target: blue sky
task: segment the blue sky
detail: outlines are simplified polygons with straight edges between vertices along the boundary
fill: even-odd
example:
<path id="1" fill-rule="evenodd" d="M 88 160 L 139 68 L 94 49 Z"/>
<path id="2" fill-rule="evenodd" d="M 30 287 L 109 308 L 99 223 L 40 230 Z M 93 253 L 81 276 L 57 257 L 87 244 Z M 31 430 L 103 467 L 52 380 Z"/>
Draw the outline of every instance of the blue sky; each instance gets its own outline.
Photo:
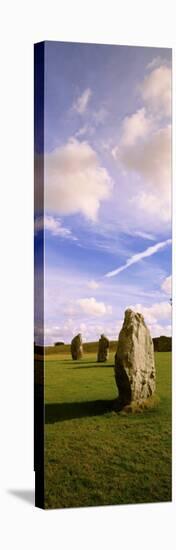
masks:
<path id="1" fill-rule="evenodd" d="M 45 42 L 45 136 L 45 178 L 44 182 L 45 210 L 44 226 L 45 232 L 45 343 L 53 343 L 58 340 L 69 342 L 75 333 L 81 332 L 85 341 L 97 339 L 102 331 L 111 338 L 116 339 L 122 325 L 125 308 L 130 307 L 142 312 L 153 336 L 171 333 L 171 308 L 169 302 L 171 291 L 171 122 L 171 50 L 166 49 Z M 35 234 L 39 240 L 43 225 L 40 213 L 36 211 Z M 40 143 L 36 143 L 36 156 L 41 154 Z M 40 326 L 36 331 L 36 341 L 40 341 Z"/>

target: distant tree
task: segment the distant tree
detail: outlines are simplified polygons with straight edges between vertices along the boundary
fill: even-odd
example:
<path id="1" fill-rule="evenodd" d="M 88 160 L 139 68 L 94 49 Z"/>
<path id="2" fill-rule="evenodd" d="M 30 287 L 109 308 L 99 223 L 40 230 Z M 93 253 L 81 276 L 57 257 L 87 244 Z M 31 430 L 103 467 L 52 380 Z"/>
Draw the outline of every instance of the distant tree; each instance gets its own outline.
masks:
<path id="1" fill-rule="evenodd" d="M 57 346 L 64 345 L 64 342 L 60 341 L 58 342 L 57 342 L 53 345 Z"/>
<path id="2" fill-rule="evenodd" d="M 171 337 L 163 336 L 159 336 L 161 337 L 157 337 L 153 338 L 154 350 L 159 352 L 163 352 L 172 351 L 172 339 Z"/>

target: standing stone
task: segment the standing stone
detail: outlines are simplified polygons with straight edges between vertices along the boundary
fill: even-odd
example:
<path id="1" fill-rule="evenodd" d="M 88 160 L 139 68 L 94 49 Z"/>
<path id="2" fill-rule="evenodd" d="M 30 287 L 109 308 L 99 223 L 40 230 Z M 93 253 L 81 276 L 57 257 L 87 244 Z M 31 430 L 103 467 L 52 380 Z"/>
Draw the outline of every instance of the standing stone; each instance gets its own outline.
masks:
<path id="1" fill-rule="evenodd" d="M 131 310 L 127 309 L 125 312 L 124 322 L 121 330 L 119 336 L 115 358 L 115 378 L 119 393 L 118 404 L 119 408 L 122 408 L 132 402 L 141 402 L 153 394 L 155 390 L 155 372 L 154 353 L 153 342 L 149 330 L 146 325 L 142 315 Z"/>
<path id="2" fill-rule="evenodd" d="M 97 362 L 102 362 L 107 361 L 109 354 L 109 341 L 107 337 L 103 334 L 102 334 L 99 340 L 98 347 Z"/>
<path id="3" fill-rule="evenodd" d="M 83 354 L 83 350 L 82 339 L 81 334 L 78 334 L 72 339 L 71 344 L 71 352 L 72 358 L 73 360 L 77 360 L 81 358 L 82 358 Z"/>

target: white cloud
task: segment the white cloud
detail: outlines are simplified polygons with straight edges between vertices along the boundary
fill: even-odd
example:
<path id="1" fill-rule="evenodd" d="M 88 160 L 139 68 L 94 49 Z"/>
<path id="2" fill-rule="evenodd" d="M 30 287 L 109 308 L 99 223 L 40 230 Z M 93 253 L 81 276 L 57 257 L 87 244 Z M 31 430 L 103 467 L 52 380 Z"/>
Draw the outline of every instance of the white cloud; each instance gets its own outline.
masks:
<path id="1" fill-rule="evenodd" d="M 145 108 L 142 108 L 130 116 L 126 117 L 125 118 L 123 122 L 122 129 L 121 146 L 125 146 L 126 147 L 134 145 L 138 139 L 143 138 L 145 138 L 150 132 L 153 126 L 153 122 L 151 118 L 146 115 L 146 111 Z"/>
<path id="2" fill-rule="evenodd" d="M 161 65 L 150 72 L 150 74 L 146 76 L 143 82 L 140 87 L 141 94 L 143 99 L 148 108 L 160 116 L 169 116 L 171 113 L 171 69 L 165 65 Z"/>
<path id="3" fill-rule="evenodd" d="M 88 104 L 92 95 L 92 92 L 90 88 L 86 88 L 83 93 L 77 98 L 73 104 L 73 110 L 74 110 L 81 115 L 86 111 Z"/>
<path id="4" fill-rule="evenodd" d="M 112 311 L 112 307 L 105 304 L 103 303 L 105 302 L 99 302 L 93 297 L 89 298 L 83 298 L 79 300 L 78 299 L 78 303 L 81 308 L 85 314 L 91 315 L 95 315 L 100 316 L 106 314 L 110 314 Z"/>
<path id="5" fill-rule="evenodd" d="M 118 145 L 115 145 L 112 149 L 111 153 L 113 158 L 114 158 L 115 161 L 117 159 L 118 161 L 119 151 L 120 149 Z"/>
<path id="6" fill-rule="evenodd" d="M 39 216 L 35 218 L 34 228 L 35 234 L 44 229 L 46 232 L 46 230 L 50 232 L 53 236 L 59 236 L 64 238 L 68 238 L 72 240 L 77 240 L 77 238 L 73 236 L 71 230 L 63 226 L 61 220 L 57 219 L 52 216 L 47 215 L 45 216 Z"/>
<path id="7" fill-rule="evenodd" d="M 120 140 L 112 149 L 112 156 L 121 166 L 123 173 L 128 177 L 132 175 L 132 181 L 137 183 L 134 188 L 133 198 L 129 198 L 129 207 L 134 204 L 138 214 L 137 219 L 143 221 L 144 228 L 147 221 L 150 222 L 150 226 L 156 228 L 157 224 L 162 223 L 166 225 L 170 224 L 171 212 L 171 127 L 168 119 L 171 109 L 171 68 L 162 62 L 157 67 L 159 60 L 157 57 L 147 68 L 147 73 L 143 81 L 138 87 L 143 105 L 138 111 L 125 118 L 122 123 Z"/>
<path id="8" fill-rule="evenodd" d="M 119 152 L 119 159 L 125 168 L 129 170 L 137 173 L 148 182 L 153 183 L 154 190 L 164 188 L 169 192 L 171 181 L 171 127 L 167 125 L 167 127 L 159 129 L 152 134 L 148 140 L 139 142 L 141 143 L 134 144 L 130 147 L 122 147 Z"/>
<path id="9" fill-rule="evenodd" d="M 172 277 L 171 275 L 167 277 L 163 282 L 161 286 L 161 288 L 166 294 L 170 295 L 171 298 L 172 290 Z"/>
<path id="10" fill-rule="evenodd" d="M 61 325 L 53 324 L 54 323 L 45 324 L 45 345 L 52 345 L 58 341 L 62 341 L 65 343 L 70 343 L 72 338 L 77 334 L 80 333 L 82 334 L 83 342 L 92 341 L 97 341 L 101 334 L 105 334 L 111 340 L 117 340 L 118 336 L 123 324 L 123 320 L 120 320 L 107 325 L 108 324 L 96 324 L 92 323 L 88 325 L 83 322 L 73 322 L 73 319 L 68 319 L 68 322 Z M 172 329 L 171 324 L 167 324 L 163 325 L 160 322 L 150 323 L 145 320 L 153 338 L 154 337 L 162 335 L 169 336 L 171 335 Z M 36 325 L 35 334 L 35 341 L 37 345 L 42 345 L 43 341 L 43 328 L 37 327 Z"/>
<path id="11" fill-rule="evenodd" d="M 171 336 L 172 334 L 172 326 L 170 325 L 164 325 L 164 326 L 158 323 L 156 323 L 152 325 L 148 324 L 148 327 L 151 333 L 152 337 L 167 336 Z"/>
<path id="12" fill-rule="evenodd" d="M 101 334 L 106 334 L 110 340 L 117 340 L 119 332 L 122 327 L 123 321 L 114 322 L 107 326 L 105 322 L 101 324 L 96 323 L 91 321 L 89 325 L 82 321 L 73 321 L 72 319 L 68 319 L 67 323 L 63 323 L 62 326 L 55 324 L 51 323 L 45 324 L 45 345 L 53 345 L 56 341 L 61 341 L 65 343 L 70 343 L 72 338 L 77 334 L 81 333 L 84 342 L 91 341 L 98 341 Z M 38 344 L 42 344 L 43 333 L 43 329 L 36 327 L 35 336 L 35 342 Z"/>
<path id="13" fill-rule="evenodd" d="M 141 304 L 137 304 L 133 306 L 130 306 L 131 309 L 141 313 L 143 314 L 145 321 L 151 325 L 155 324 L 163 320 L 171 320 L 171 307 L 169 302 L 162 302 L 158 303 L 155 303 L 148 307 L 144 306 Z"/>
<path id="14" fill-rule="evenodd" d="M 58 341 L 62 341 L 65 343 L 70 343 L 72 338 L 77 334 L 81 333 L 83 337 L 83 340 L 85 340 L 91 336 L 91 332 L 90 328 L 88 328 L 84 322 L 80 322 L 76 320 L 76 321 L 70 318 L 68 318 L 67 322 L 65 322 L 60 325 L 55 324 L 51 323 L 45 324 L 45 345 L 51 345 Z M 36 329 L 35 335 L 35 339 L 36 343 L 41 341 L 42 329 L 40 334 L 40 332 Z"/>
<path id="15" fill-rule="evenodd" d="M 96 290 L 100 286 L 98 282 L 94 280 L 92 280 L 88 282 L 87 286 L 91 289 Z"/>
<path id="16" fill-rule="evenodd" d="M 66 144 L 56 149 L 51 153 L 45 155 L 45 205 L 47 210 L 67 215 L 68 214 L 82 213 L 85 217 L 93 221 L 96 221 L 99 208 L 102 201 L 109 198 L 112 190 L 112 181 L 106 169 L 101 166 L 97 154 L 93 149 L 86 141 L 80 142 L 75 139 L 70 139 Z"/>
<path id="17" fill-rule="evenodd" d="M 75 330 L 76 328 L 72 319 L 68 319 L 67 323 L 64 323 L 61 325 L 50 323 L 46 324 L 45 322 L 44 339 L 45 345 L 53 345 L 55 342 L 60 341 L 64 342 L 70 341 L 72 337 L 76 334 Z M 35 327 L 35 342 L 39 344 L 42 344 L 42 333 L 43 329 L 39 327 Z M 77 332 L 78 334 L 78 329 Z"/>
<path id="18" fill-rule="evenodd" d="M 132 265 L 140 261 L 144 258 L 149 257 L 154 254 L 158 252 L 158 250 L 159 250 L 170 244 L 171 244 L 171 239 L 168 239 L 168 240 L 158 243 L 157 244 L 147 248 L 147 249 L 142 252 L 133 255 L 132 257 L 127 260 L 125 264 L 114 270 L 106 274 L 105 277 L 112 277 L 123 271 Z"/>
<path id="19" fill-rule="evenodd" d="M 145 215 L 156 223 L 156 220 L 159 220 L 166 224 L 170 223 L 171 213 L 171 127 L 167 126 L 164 128 L 159 129 L 148 135 L 146 139 L 142 139 L 135 142 L 130 146 L 122 146 L 113 150 L 112 153 L 120 162 L 127 172 L 136 174 L 140 179 L 139 186 L 139 190 L 133 197 L 130 202 L 135 205 L 139 213 L 141 210 L 141 215 Z"/>
<path id="20" fill-rule="evenodd" d="M 84 341 L 94 341 L 98 339 L 101 333 L 105 333 L 110 339 L 117 340 L 119 331 L 122 326 L 124 310 L 131 304 L 143 304 L 149 309 L 153 303 L 164 302 L 168 303 L 166 312 L 163 314 L 167 316 L 168 308 L 171 315 L 172 309 L 169 303 L 169 296 L 164 295 L 162 291 L 152 288 L 152 281 L 162 283 L 165 276 L 162 270 L 156 270 L 155 266 L 151 266 L 150 270 L 147 264 L 144 270 L 145 272 L 140 280 L 134 278 L 130 279 L 128 283 L 120 282 L 120 279 L 101 279 L 97 298 L 97 290 L 85 292 L 88 281 L 91 281 L 91 265 L 89 273 L 75 271 L 71 266 L 61 266 L 59 265 L 54 267 L 46 266 L 45 275 L 45 327 L 49 329 L 46 334 L 47 343 L 52 343 L 58 340 L 62 340 L 69 343 L 75 334 L 81 331 Z M 152 335 L 157 334 L 157 324 L 162 324 L 170 325 L 170 319 L 161 320 L 156 321 L 159 312 L 155 310 L 150 311 L 150 320 L 155 316 L 155 321 L 152 326 Z M 94 296 L 94 301 L 84 305 L 84 309 L 80 306 L 79 301 L 87 299 L 90 296 Z M 145 285 L 146 280 L 150 282 L 150 287 L 147 292 Z M 160 334 L 166 334 L 165 326 L 160 332 Z M 39 278 L 38 291 L 40 290 L 40 280 Z M 36 319 L 36 325 L 41 320 Z M 98 314 L 96 308 L 98 303 Z M 146 321 L 148 326 L 149 321 Z"/>
<path id="21" fill-rule="evenodd" d="M 153 58 L 153 60 L 147 64 L 146 69 L 151 71 L 152 70 L 157 67 L 163 64 L 163 61 L 161 57 L 157 56 L 158 57 Z M 165 66 L 165 63 L 164 64 Z"/>
<path id="22" fill-rule="evenodd" d="M 166 195 L 161 192 L 160 196 L 156 194 L 152 193 L 148 193 L 142 190 L 140 193 L 134 196 L 131 200 L 132 206 L 137 204 L 142 213 L 146 214 L 148 213 L 151 218 L 158 218 L 164 223 L 170 223 L 171 211 L 171 199 L 170 194 Z"/>

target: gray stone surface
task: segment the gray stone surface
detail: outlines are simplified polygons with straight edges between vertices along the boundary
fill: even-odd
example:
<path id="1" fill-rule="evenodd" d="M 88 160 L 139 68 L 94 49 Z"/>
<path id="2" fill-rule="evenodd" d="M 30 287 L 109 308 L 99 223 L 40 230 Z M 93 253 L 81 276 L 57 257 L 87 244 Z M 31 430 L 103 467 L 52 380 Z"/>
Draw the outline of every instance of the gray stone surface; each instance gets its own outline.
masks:
<path id="1" fill-rule="evenodd" d="M 131 310 L 127 309 L 125 312 L 124 322 L 121 330 L 119 336 L 115 358 L 115 378 L 119 393 L 118 403 L 120 408 L 134 401 L 139 402 L 145 400 L 155 392 L 155 367 L 153 342 L 149 330 L 146 325 L 142 315 Z"/>
<path id="2" fill-rule="evenodd" d="M 82 338 L 81 334 L 77 334 L 72 340 L 71 343 L 71 352 L 72 358 L 73 360 L 77 360 L 83 357 L 83 351 Z"/>
<path id="3" fill-rule="evenodd" d="M 103 334 L 102 334 L 99 340 L 98 344 L 98 348 L 97 361 L 99 362 L 103 362 L 107 360 L 109 355 L 109 341 L 107 337 Z"/>

